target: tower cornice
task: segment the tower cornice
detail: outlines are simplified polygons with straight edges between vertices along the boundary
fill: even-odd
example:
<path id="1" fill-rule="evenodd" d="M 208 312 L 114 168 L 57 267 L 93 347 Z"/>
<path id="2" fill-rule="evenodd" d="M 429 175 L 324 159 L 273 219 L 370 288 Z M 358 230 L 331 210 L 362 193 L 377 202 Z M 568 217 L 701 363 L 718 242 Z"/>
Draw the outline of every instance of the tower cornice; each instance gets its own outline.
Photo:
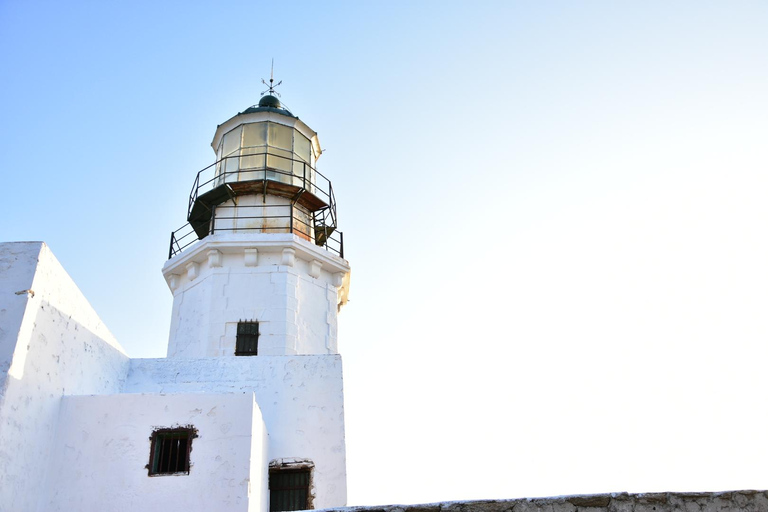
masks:
<path id="1" fill-rule="evenodd" d="M 246 251 L 255 249 L 258 253 L 283 253 L 286 249 L 292 252 L 294 258 L 305 261 L 311 267 L 314 261 L 315 268 L 319 265 L 322 270 L 335 277 L 331 282 L 339 289 L 340 304 L 344 304 L 348 293 L 350 265 L 346 260 L 292 234 L 253 234 L 224 233 L 211 235 L 198 242 L 183 253 L 167 261 L 163 267 L 162 272 L 170 288 L 174 292 L 174 279 L 190 273 L 191 265 L 203 265 L 218 266 L 211 258 L 211 250 L 223 254 L 241 254 L 246 258 Z"/>

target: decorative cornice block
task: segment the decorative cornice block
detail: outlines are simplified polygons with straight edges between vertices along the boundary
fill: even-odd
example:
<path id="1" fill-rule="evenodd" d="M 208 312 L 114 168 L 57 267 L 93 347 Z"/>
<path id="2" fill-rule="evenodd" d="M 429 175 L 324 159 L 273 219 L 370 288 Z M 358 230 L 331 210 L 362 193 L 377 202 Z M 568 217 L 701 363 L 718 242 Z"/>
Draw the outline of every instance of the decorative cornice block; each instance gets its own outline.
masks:
<path id="1" fill-rule="evenodd" d="M 211 249 L 207 252 L 208 260 L 208 264 L 210 268 L 217 267 L 222 267 L 222 253 L 215 249 Z"/>
<path id="2" fill-rule="evenodd" d="M 295 264 L 295 259 L 296 251 L 291 248 L 284 248 L 282 252 L 282 265 L 293 267 Z"/>
<path id="3" fill-rule="evenodd" d="M 199 276 L 199 264 L 196 262 L 191 262 L 186 265 L 187 272 L 187 276 L 189 280 L 193 280 L 197 277 Z"/>
<path id="4" fill-rule="evenodd" d="M 258 266 L 258 249 L 254 248 L 245 248 L 244 251 L 244 265 L 247 267 L 254 267 Z"/>

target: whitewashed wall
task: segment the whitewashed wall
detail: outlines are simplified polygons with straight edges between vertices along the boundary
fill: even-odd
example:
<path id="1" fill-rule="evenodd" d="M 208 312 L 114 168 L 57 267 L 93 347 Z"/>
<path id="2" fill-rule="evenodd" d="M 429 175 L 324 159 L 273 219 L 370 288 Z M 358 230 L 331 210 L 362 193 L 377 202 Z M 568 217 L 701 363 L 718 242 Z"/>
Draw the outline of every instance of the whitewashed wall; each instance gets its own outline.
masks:
<path id="1" fill-rule="evenodd" d="M 266 431 L 251 393 L 224 394 L 209 393 L 205 394 L 127 394 L 107 396 L 73 396 L 62 399 L 55 449 L 47 461 L 51 469 L 49 483 L 38 490 L 45 493 L 40 510 L 92 512 L 148 510 L 157 511 L 254 511 L 264 504 L 267 491 L 267 458 Z M 194 426 L 198 436 L 191 443 L 189 475 L 148 476 L 151 433 L 158 428 L 172 428 L 179 426 Z"/>
<path id="2" fill-rule="evenodd" d="M 346 471 L 341 357 L 336 354 L 336 312 L 348 285 L 347 262 L 288 234 L 260 242 L 225 239 L 176 260 L 177 267 L 191 266 L 200 274 L 166 275 L 180 300 L 174 305 L 174 320 L 179 328 L 179 348 L 187 334 L 202 342 L 189 344 L 190 351 L 171 359 L 129 360 L 61 266 L 43 243 L 0 244 L 0 461 L 0 510 L 26 511 L 51 510 L 124 510 L 140 508 L 143 502 L 128 506 L 147 490 L 166 508 L 166 486 L 154 492 L 147 481 L 165 478 L 146 476 L 150 428 L 179 424 L 198 414 L 211 399 L 225 405 L 244 393 L 258 400 L 226 422 L 230 430 L 263 423 L 264 427 L 247 435 L 262 439 L 236 451 L 249 460 L 244 479 L 223 478 L 230 463 L 210 468 L 218 483 L 227 481 L 228 494 L 219 496 L 250 512 L 268 509 L 267 462 L 276 459 L 308 459 L 314 462 L 313 489 L 315 508 L 342 506 L 346 503 Z M 214 357 L 234 352 L 236 321 L 269 318 L 251 305 L 263 301 L 262 310 L 276 309 L 282 328 L 267 332 L 262 346 L 281 354 L 296 352 L 326 354 L 243 357 Z M 116 471 L 91 469 L 101 455 Z M 251 481 L 251 498 L 243 501 L 242 482 Z M 199 288 L 203 272 L 219 284 Z M 140 459 L 143 478 L 133 483 L 135 465 Z M 210 314 L 197 316 L 195 303 L 204 303 Z M 184 397 L 163 397 L 157 393 L 185 393 Z M 267 288 L 254 290 L 253 284 L 261 279 Z M 141 446 L 132 440 L 140 430 Z M 219 421 L 206 416 L 200 424 Z M 83 502 L 83 498 L 94 494 L 94 502 Z M 178 493 L 174 495 L 172 510 L 178 503 Z M 276 299 L 286 307 L 273 308 Z M 189 358 L 201 352 L 205 359 Z M 216 302 L 224 305 L 223 311 L 217 310 Z M 252 486 L 260 481 L 258 493 Z"/>
<path id="3" fill-rule="evenodd" d="M 0 363 L 2 367 L 0 390 L 0 510 L 19 512 L 36 510 L 41 484 L 49 474 L 48 457 L 53 447 L 61 396 L 67 394 L 118 393 L 128 370 L 128 358 L 45 244 L 38 242 L 0 243 Z"/>
<path id="4" fill-rule="evenodd" d="M 177 358 L 161 359 L 133 359 L 125 388 L 125 392 L 184 393 L 230 393 L 253 392 L 269 434 L 269 459 L 286 458 L 311 459 L 314 463 L 315 508 L 343 506 L 346 502 L 346 463 L 341 356 L 336 355 L 322 356 L 266 356 L 198 359 Z"/>
<path id="5" fill-rule="evenodd" d="M 234 356 L 237 323 L 241 320 L 259 321 L 259 355 L 337 354 L 337 317 L 339 304 L 346 295 L 349 267 L 346 261 L 291 234 L 250 234 L 246 235 L 230 234 L 211 235 L 165 265 L 164 273 L 174 294 L 174 301 L 167 357 L 201 358 L 205 357 Z"/>

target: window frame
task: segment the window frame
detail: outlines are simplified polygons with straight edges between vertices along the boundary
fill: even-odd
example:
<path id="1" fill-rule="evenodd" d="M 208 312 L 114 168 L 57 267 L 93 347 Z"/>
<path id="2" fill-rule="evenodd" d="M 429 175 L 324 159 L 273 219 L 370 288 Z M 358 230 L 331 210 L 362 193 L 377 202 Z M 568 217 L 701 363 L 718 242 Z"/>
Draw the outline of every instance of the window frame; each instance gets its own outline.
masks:
<path id="1" fill-rule="evenodd" d="M 276 509 L 273 491 L 277 492 L 281 489 L 273 489 L 273 475 L 278 474 L 284 475 L 290 473 L 304 473 L 307 475 L 305 492 L 306 492 L 306 501 L 303 508 L 290 509 L 293 510 L 310 510 L 314 509 L 314 486 L 313 482 L 314 472 L 314 463 L 308 459 L 275 459 L 270 462 L 268 476 L 269 512 L 289 512 Z"/>
<path id="2" fill-rule="evenodd" d="M 159 476 L 188 475 L 192 466 L 190 458 L 192 447 L 192 440 L 197 437 L 197 431 L 191 426 L 185 427 L 163 428 L 155 429 L 150 437 L 150 449 L 149 462 L 146 467 L 148 471 L 148 476 L 152 477 Z M 183 451 L 184 457 L 182 464 L 179 464 L 179 452 L 177 447 L 177 459 L 173 472 L 168 466 L 167 470 L 162 470 L 163 463 L 161 459 L 164 449 L 163 445 L 169 441 L 173 441 L 175 439 L 186 439 L 186 444 Z M 168 453 L 170 458 L 172 452 L 172 447 Z M 156 457 L 159 448 L 161 454 Z"/>
<path id="3" fill-rule="evenodd" d="M 260 335 L 259 322 L 255 320 L 240 320 L 237 324 L 235 347 L 234 356 L 258 356 L 258 351 L 259 339 Z M 247 331 L 247 327 L 255 326 L 255 333 L 251 332 L 241 332 L 241 325 L 243 331 Z M 250 347 L 243 346 L 250 342 L 253 346 L 253 350 L 244 350 Z M 243 338 L 241 341 L 241 334 Z"/>

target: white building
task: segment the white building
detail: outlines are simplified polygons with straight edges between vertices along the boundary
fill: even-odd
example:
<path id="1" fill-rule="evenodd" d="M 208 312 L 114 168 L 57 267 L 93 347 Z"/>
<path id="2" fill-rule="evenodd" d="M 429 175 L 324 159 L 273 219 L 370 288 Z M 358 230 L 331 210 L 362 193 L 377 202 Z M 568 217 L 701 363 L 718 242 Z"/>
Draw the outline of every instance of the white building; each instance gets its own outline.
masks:
<path id="1" fill-rule="evenodd" d="M 217 127 L 212 144 L 218 160 L 196 176 L 189 203 L 188 226 L 172 234 L 170 256 L 162 271 L 174 296 L 167 359 L 130 359 L 43 242 L 0 243 L 0 510 L 19 512 L 132 510 L 241 511 L 290 510 L 344 506 L 346 502 L 345 442 L 341 358 L 337 350 L 337 311 L 346 302 L 349 278 L 331 183 L 314 168 L 321 151 L 316 133 L 288 111 L 271 95 Z"/>

